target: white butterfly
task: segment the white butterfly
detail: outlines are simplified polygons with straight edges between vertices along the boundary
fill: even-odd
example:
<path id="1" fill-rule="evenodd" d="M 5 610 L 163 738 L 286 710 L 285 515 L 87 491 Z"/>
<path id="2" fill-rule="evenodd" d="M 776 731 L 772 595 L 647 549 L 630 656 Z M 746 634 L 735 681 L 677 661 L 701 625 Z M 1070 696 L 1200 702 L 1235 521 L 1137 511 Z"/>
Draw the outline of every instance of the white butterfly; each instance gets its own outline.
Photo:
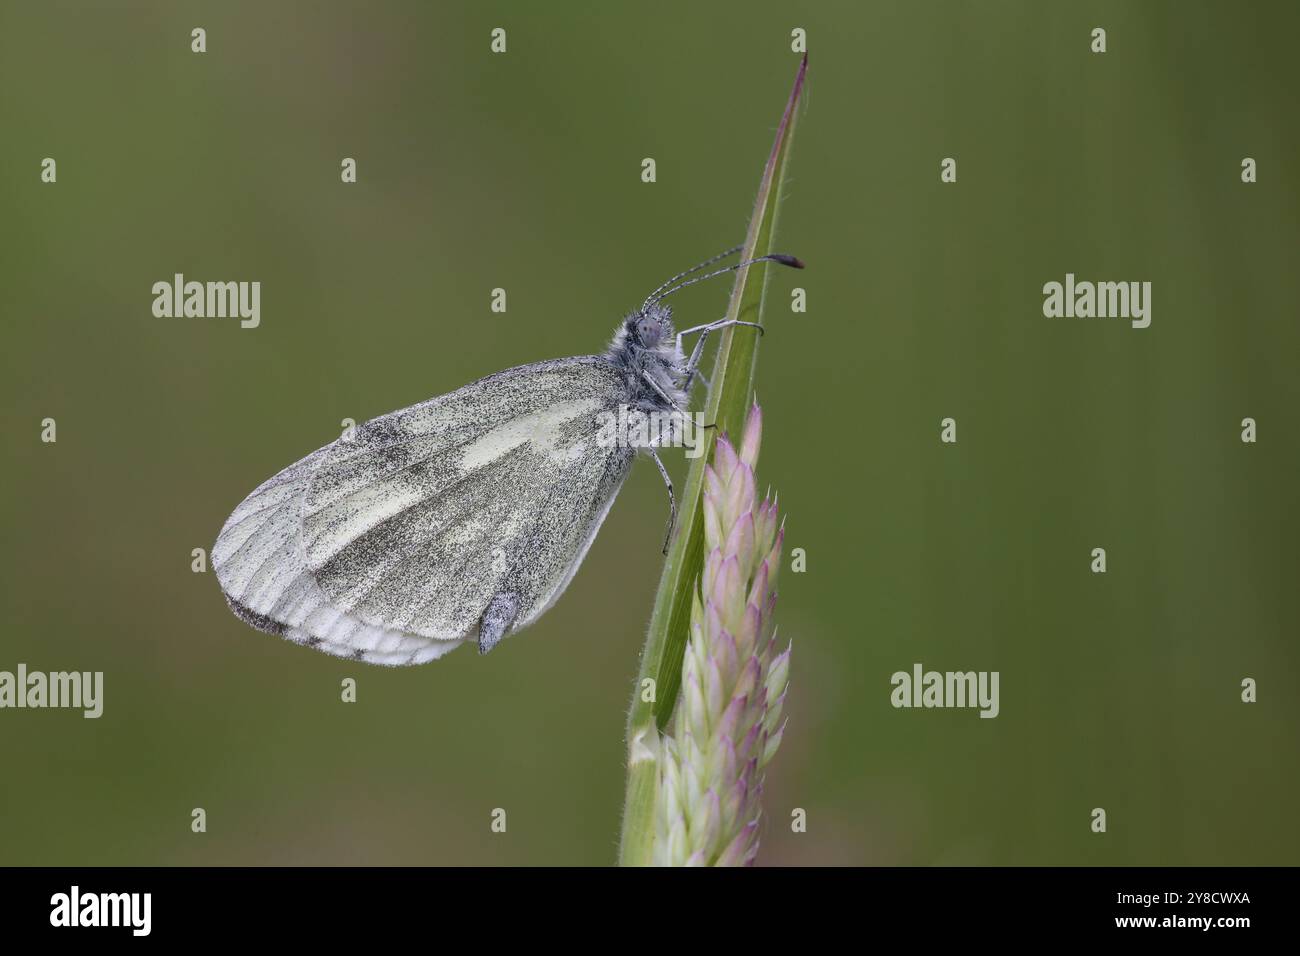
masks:
<path id="1" fill-rule="evenodd" d="M 685 286 L 765 259 L 802 267 L 792 256 L 765 256 L 674 285 L 678 280 L 739 250 L 734 248 L 672 278 L 621 323 L 606 354 L 553 360 L 508 369 L 422 403 L 377 418 L 290 466 L 254 490 L 231 514 L 212 549 L 212 565 L 232 611 L 251 626 L 338 656 L 384 665 L 418 664 L 436 659 L 476 635 L 481 653 L 538 618 L 562 593 L 579 567 L 630 468 L 636 449 L 628 442 L 602 440 L 598 421 L 621 408 L 648 413 L 682 412 L 708 332 L 745 322 L 720 321 L 676 333 L 662 298 Z M 682 335 L 702 333 L 689 359 L 682 353 Z M 663 473 L 674 515 L 671 483 L 653 445 L 645 448 Z"/>

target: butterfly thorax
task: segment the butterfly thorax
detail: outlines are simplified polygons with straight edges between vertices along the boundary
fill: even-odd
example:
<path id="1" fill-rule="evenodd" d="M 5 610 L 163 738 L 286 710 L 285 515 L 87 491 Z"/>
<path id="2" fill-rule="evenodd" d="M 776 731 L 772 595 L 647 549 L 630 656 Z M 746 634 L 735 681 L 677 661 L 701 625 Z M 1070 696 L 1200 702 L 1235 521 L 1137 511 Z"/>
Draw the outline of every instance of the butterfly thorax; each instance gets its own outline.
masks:
<path id="1" fill-rule="evenodd" d="M 630 405 L 646 410 L 671 411 L 675 405 L 684 407 L 687 396 L 682 384 L 684 359 L 671 319 L 671 309 L 657 304 L 628 315 L 617 329 L 605 356 L 624 374 Z"/>

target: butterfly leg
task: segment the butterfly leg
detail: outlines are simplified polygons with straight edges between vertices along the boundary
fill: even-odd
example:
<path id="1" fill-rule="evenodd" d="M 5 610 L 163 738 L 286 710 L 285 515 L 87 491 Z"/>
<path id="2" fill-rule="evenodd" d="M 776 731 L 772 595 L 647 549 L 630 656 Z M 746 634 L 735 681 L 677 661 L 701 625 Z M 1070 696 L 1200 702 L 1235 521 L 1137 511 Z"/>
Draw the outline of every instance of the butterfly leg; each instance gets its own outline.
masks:
<path id="1" fill-rule="evenodd" d="M 485 655 L 500 641 L 514 620 L 519 610 L 519 596 L 513 592 L 501 592 L 494 596 L 484 612 L 480 624 L 478 644 L 480 654 Z"/>
<path id="2" fill-rule="evenodd" d="M 701 331 L 701 336 L 697 341 L 691 355 L 686 364 L 681 370 L 686 376 L 686 387 L 689 387 L 690 379 L 700 360 L 703 348 L 712 324 L 690 329 L 677 332 L 676 339 L 677 350 L 680 355 L 683 336 L 693 331 Z"/>
<path id="3" fill-rule="evenodd" d="M 657 452 L 654 448 L 650 448 L 649 452 L 658 468 L 667 488 L 670 506 L 670 514 L 663 547 L 663 554 L 667 554 L 669 544 L 675 524 L 676 516 L 676 510 L 673 484 L 669 475 Z"/>
<path id="4" fill-rule="evenodd" d="M 698 365 L 701 358 L 704 345 L 709 333 L 731 326 L 746 326 L 756 328 L 762 336 L 766 332 L 760 324 L 738 320 L 724 320 L 686 329 L 678 333 L 676 337 L 678 349 L 680 350 L 683 336 L 697 331 L 701 333 L 689 359 L 682 370 L 685 375 L 684 388 L 688 390 L 694 376 L 699 375 L 703 378 L 702 373 L 698 372 Z"/>
<path id="5" fill-rule="evenodd" d="M 643 371 L 642 375 L 656 393 L 670 405 L 681 417 L 682 427 L 685 428 L 690 419 L 689 413 L 685 409 L 663 390 L 661 386 L 653 378 L 648 371 Z M 699 426 L 700 429 L 706 429 L 716 428 L 716 423 Z"/>
<path id="6" fill-rule="evenodd" d="M 649 371 L 642 371 L 642 376 L 650 385 L 655 392 L 671 407 L 684 417 L 689 413 L 675 400 L 669 396 L 654 378 Z"/>

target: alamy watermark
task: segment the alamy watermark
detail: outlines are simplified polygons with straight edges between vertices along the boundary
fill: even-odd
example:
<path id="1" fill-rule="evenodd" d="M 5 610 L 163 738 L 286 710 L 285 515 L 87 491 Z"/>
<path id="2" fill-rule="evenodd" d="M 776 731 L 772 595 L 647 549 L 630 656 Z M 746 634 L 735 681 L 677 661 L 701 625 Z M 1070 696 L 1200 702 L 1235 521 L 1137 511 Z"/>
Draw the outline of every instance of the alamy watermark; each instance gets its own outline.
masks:
<path id="1" fill-rule="evenodd" d="M 705 450 L 705 429 L 702 412 L 688 413 L 671 410 L 666 412 L 657 410 L 648 411 L 621 404 L 616 411 L 602 411 L 595 415 L 598 427 L 597 442 L 601 447 L 655 448 L 682 447 L 688 459 L 698 458 Z"/>
<path id="2" fill-rule="evenodd" d="M 152 312 L 155 317 L 181 317 L 216 318 L 239 317 L 241 328 L 256 328 L 260 323 L 260 281 L 210 281 L 206 282 L 186 281 L 183 273 L 176 273 L 171 282 L 164 280 L 155 282 L 152 287 L 154 298 Z"/>
<path id="3" fill-rule="evenodd" d="M 83 718 L 92 719 L 100 717 L 103 710 L 103 672 L 54 672 L 28 671 L 26 663 L 18 663 L 16 672 L 0 671 L 0 708 L 66 708 L 83 710 Z"/>
<path id="4" fill-rule="evenodd" d="M 83 893 L 77 885 L 73 885 L 68 893 L 56 893 L 51 898 L 50 925 L 54 927 L 130 927 L 134 936 L 148 936 L 151 931 L 151 892 L 116 893 Z"/>
<path id="5" fill-rule="evenodd" d="M 1050 318 L 1060 317 L 1073 318 L 1118 318 L 1129 319 L 1133 328 L 1148 328 L 1151 323 L 1151 282 L 1076 281 L 1074 273 L 1066 273 L 1065 282 L 1050 281 L 1043 286 L 1043 315 Z"/>
<path id="6" fill-rule="evenodd" d="M 980 718 L 996 718 L 1000 710 L 999 697 L 1000 671 L 981 671 L 951 672 L 924 671 L 922 663 L 916 662 L 911 672 L 897 671 L 891 677 L 891 703 L 894 708 L 980 708 Z"/>

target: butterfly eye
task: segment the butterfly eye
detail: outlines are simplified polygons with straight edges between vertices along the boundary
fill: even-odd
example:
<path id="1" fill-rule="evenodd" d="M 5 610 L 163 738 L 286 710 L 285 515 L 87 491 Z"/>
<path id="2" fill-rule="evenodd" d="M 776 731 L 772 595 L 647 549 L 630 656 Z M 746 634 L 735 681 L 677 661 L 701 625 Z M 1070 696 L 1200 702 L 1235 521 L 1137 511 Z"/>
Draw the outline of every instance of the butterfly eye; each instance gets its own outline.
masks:
<path id="1" fill-rule="evenodd" d="M 661 327 L 658 320 L 650 318 L 642 318 L 638 324 L 637 330 L 639 337 L 644 344 L 652 345 L 658 342 L 661 334 Z"/>

